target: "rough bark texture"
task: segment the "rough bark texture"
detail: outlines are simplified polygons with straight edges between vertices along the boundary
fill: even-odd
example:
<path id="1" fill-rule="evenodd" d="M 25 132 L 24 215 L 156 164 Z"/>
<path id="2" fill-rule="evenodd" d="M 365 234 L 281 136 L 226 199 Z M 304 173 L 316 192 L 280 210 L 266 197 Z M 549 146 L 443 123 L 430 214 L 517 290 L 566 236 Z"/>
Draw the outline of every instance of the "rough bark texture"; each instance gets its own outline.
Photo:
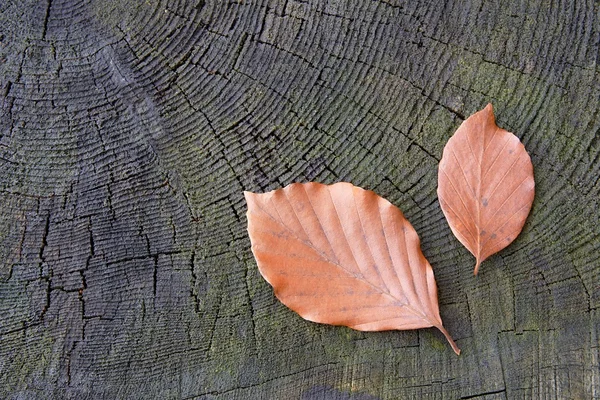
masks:
<path id="1" fill-rule="evenodd" d="M 600 211 L 600 128 L 599 3 L 595 1 L 266 0 L 132 1 L 9 0 L 0 2 L 0 395 L 9 399 L 268 398 L 313 399 L 600 398 Z M 373 190 L 400 207 L 421 236 L 423 251 L 433 266 L 439 288 L 442 319 L 464 353 L 457 357 L 436 330 L 366 333 L 306 322 L 275 300 L 270 287 L 258 274 L 247 236 L 243 190 L 264 191 L 307 179 L 330 183 L 342 180 Z M 452 235 L 436 199 L 437 166 L 444 144 L 462 120 L 489 102 L 494 103 L 498 124 L 521 138 L 532 157 L 536 175 L 536 196 L 531 214 L 519 239 L 485 262 L 478 277 L 472 275 L 473 258 Z"/>

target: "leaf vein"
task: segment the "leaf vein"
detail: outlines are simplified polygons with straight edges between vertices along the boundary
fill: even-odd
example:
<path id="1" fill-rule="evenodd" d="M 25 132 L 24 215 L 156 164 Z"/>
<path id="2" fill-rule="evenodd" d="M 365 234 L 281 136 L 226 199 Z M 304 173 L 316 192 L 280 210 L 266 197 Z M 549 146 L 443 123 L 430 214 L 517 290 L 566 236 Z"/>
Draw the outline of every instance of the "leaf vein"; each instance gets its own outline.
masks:
<path id="1" fill-rule="evenodd" d="M 490 170 L 492 170 L 493 167 L 496 162 L 500 157 L 503 151 L 510 141 L 511 138 L 510 135 L 506 135 L 507 139 L 500 150 L 496 155 L 496 156 L 481 178 L 481 181 L 485 181 L 485 179 Z M 486 150 L 487 152 L 487 147 Z"/>
<path id="2" fill-rule="evenodd" d="M 370 253 L 374 263 L 374 269 L 378 276 L 380 280 L 383 284 L 388 293 L 391 293 L 388 286 L 384 279 L 383 279 L 379 270 L 379 267 L 375 261 L 374 253 L 369 243 L 362 219 L 360 213 L 359 208 L 356 202 L 356 197 L 352 189 L 352 196 L 355 209 L 358 216 L 359 221 L 364 240 Z M 341 223 L 337 209 L 334 202 L 334 207 L 336 210 L 336 214 Z M 331 193 L 327 185 L 328 192 L 331 198 Z M 332 200 L 333 203 L 333 197 Z"/>
<path id="3" fill-rule="evenodd" d="M 498 213 L 504 206 L 507 202 L 521 187 L 530 177 L 529 176 L 525 176 L 525 177 L 515 188 L 504 200 L 497 208 L 492 216 L 490 216 L 488 220 L 484 225 L 484 226 L 491 222 Z"/>
<path id="4" fill-rule="evenodd" d="M 393 269 L 393 275 L 396 280 L 400 290 L 405 297 L 407 303 L 409 302 L 405 292 L 403 288 L 401 280 L 398 276 L 398 272 L 399 268 L 397 262 L 391 254 L 390 246 L 388 236 L 385 231 L 385 228 L 382 214 L 381 209 L 379 202 L 378 201 L 377 207 L 384 238 L 385 240 L 385 244 L 387 251 L 387 253 L 391 261 L 391 265 Z"/>
<path id="5" fill-rule="evenodd" d="M 515 166 L 514 165 L 522 158 L 517 156 L 513 162 L 507 170 L 500 180 L 496 185 L 488 197 L 488 202 L 490 198 L 491 199 L 495 192 L 501 185 L 501 184 L 506 178 L 513 168 Z"/>
<path id="6" fill-rule="evenodd" d="M 528 207 L 529 205 L 530 204 L 525 204 L 513 213 L 501 226 L 496 229 L 496 231 L 502 228 L 507 224 L 513 219 L 515 215 L 519 214 L 523 209 Z M 482 247 L 485 246 L 492 236 L 490 235 L 483 244 Z M 494 244 L 497 242 L 501 242 L 499 241 L 506 239 L 503 237 L 497 241 L 492 244 Z M 513 240 L 515 239 L 514 237 Z"/>
<path id="7" fill-rule="evenodd" d="M 466 173 L 462 166 L 462 163 L 459 161 L 457 156 L 454 150 L 455 149 L 451 147 L 452 153 L 461 172 L 465 181 L 467 187 L 471 192 L 474 198 L 475 196 L 476 198 L 476 193 L 474 189 L 475 188 L 472 188 L 467 178 Z"/>
<path id="8" fill-rule="evenodd" d="M 445 169 L 441 169 L 441 170 L 447 178 L 450 184 L 457 195 L 457 196 L 461 202 L 464 208 L 468 211 L 469 209 L 460 193 L 456 188 L 452 180 L 448 174 L 446 173 Z M 476 238 L 475 234 L 471 231 L 470 226 L 471 225 L 466 224 L 462 217 L 460 213 L 458 213 L 451 207 L 449 202 L 446 201 L 446 203 L 453 213 L 458 217 L 462 224 L 466 227 L 467 231 L 475 241 L 477 239 Z"/>

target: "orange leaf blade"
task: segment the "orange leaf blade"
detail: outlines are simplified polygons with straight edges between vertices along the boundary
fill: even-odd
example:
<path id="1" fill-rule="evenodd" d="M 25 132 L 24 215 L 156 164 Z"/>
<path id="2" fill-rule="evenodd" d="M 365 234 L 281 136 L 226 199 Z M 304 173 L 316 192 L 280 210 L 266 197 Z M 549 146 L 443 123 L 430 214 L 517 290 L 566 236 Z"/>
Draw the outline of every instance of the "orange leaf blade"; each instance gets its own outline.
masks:
<path id="1" fill-rule="evenodd" d="M 457 354 L 460 352 L 442 325 L 437 299 L 437 290 L 432 269 L 420 250 L 420 244 L 417 234 L 398 208 L 374 193 L 346 183 L 338 183 L 330 186 L 317 183 L 294 183 L 282 189 L 262 194 L 245 192 L 248 209 L 248 230 L 253 250 L 261 275 L 271 284 L 278 299 L 305 319 L 315 322 L 347 326 L 358 330 L 371 331 L 398 329 L 415 329 L 435 326 L 443 332 Z"/>
<path id="2" fill-rule="evenodd" d="M 496 126 L 492 105 L 488 104 L 486 108 L 474 114 L 465 120 L 450 139 L 444 149 L 438 172 L 438 195 L 441 207 L 453 233 L 459 240 L 476 258 L 475 276 L 482 261 L 509 245 L 520 234 L 533 202 L 535 185 L 531 160 L 523 145 L 515 135 Z"/>

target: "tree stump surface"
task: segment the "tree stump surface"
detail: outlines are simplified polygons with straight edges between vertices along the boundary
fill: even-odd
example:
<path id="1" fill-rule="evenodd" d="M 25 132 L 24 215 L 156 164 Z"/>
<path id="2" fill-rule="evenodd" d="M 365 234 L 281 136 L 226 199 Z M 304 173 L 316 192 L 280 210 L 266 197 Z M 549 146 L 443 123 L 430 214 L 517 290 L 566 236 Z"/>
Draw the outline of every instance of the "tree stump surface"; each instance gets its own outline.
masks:
<path id="1" fill-rule="evenodd" d="M 0 398 L 13 399 L 472 399 L 600 399 L 600 179 L 600 4 L 596 1 L 253 0 L 143 1 L 7 0 L 0 5 Z M 297 181 L 348 182 L 373 190 L 399 207 L 420 235 L 423 250 L 435 271 L 443 321 L 463 352 L 457 357 L 437 330 L 366 332 L 306 322 L 276 300 L 269 285 L 259 276 L 247 234 L 243 190 L 265 192 Z M 490 102 L 494 104 L 498 125 L 518 135 L 531 155 L 535 170 L 536 198 L 523 232 L 510 246 L 483 263 L 478 277 L 473 276 L 474 259 L 453 236 L 437 202 L 437 166 L 446 141 L 464 119 Z"/>

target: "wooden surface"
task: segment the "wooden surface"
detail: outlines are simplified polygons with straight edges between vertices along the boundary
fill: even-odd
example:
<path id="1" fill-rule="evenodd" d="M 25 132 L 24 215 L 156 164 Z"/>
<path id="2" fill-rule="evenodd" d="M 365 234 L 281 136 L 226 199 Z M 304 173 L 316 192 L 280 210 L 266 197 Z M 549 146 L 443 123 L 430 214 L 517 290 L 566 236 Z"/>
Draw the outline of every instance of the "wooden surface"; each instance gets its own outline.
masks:
<path id="1" fill-rule="evenodd" d="M 138 1 L 4 0 L 0 10 L 0 398 L 15 399 L 434 399 L 579 399 L 600 398 L 600 220 L 600 130 L 599 3 L 594 1 L 374 0 Z M 367 333 L 306 322 L 275 300 L 271 289 L 258 273 L 247 234 L 243 190 L 266 191 L 308 179 L 328 183 L 347 181 L 379 193 L 401 209 L 418 232 L 438 282 L 442 319 L 463 352 L 457 357 L 436 329 Z M 437 166 L 445 143 L 464 118 L 489 103 L 494 103 L 498 125 L 517 134 L 532 157 L 537 182 L 533 210 L 519 239 L 484 263 L 478 276 L 473 278 L 473 258 L 452 235 L 436 199 Z"/>

